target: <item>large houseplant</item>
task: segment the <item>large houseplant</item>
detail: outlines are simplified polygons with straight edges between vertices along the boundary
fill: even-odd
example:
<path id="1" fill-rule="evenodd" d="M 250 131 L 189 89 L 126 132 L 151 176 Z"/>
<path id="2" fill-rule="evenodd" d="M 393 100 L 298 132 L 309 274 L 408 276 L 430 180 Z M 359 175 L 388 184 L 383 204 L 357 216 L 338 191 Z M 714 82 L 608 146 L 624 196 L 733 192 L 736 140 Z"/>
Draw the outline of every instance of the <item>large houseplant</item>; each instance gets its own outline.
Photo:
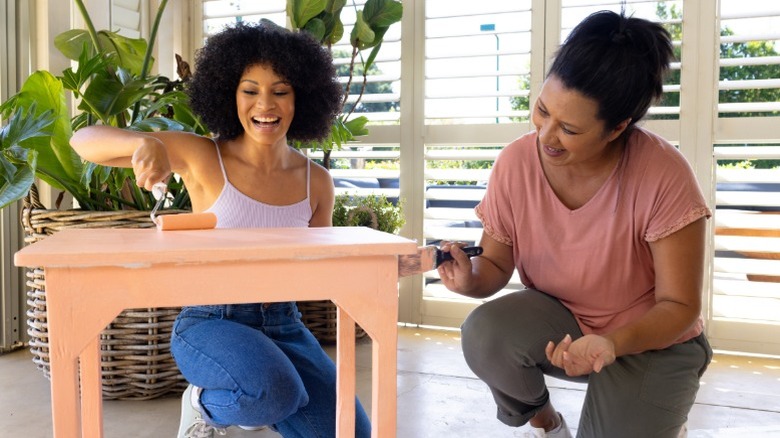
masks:
<path id="1" fill-rule="evenodd" d="M 81 209 L 99 211 L 130 209 L 144 210 L 149 208 L 154 198 L 134 185 L 132 170 L 106 167 L 83 162 L 68 142 L 73 132 L 87 125 L 102 124 L 137 130 L 183 130 L 205 132 L 191 112 L 179 81 L 172 81 L 163 76 L 149 74 L 152 64 L 152 46 L 167 0 L 161 1 L 149 40 L 127 38 L 111 31 L 96 31 L 81 0 L 75 0 L 88 28 L 66 31 L 55 38 L 54 44 L 64 55 L 78 63 L 76 68 L 67 68 L 59 76 L 47 71 L 35 71 L 24 83 L 19 92 L 0 105 L 0 116 L 9 121 L 0 133 L 0 209 L 24 197 L 37 178 L 71 195 Z M 72 97 L 78 104 L 76 113 L 71 116 L 67 98 Z M 174 194 L 182 193 L 181 185 L 174 182 L 171 188 Z M 177 206 L 186 207 L 186 196 L 181 194 Z"/>
<path id="2" fill-rule="evenodd" d="M 150 194 L 136 186 L 132 170 L 101 166 L 83 161 L 69 144 L 73 132 L 87 125 L 102 124 L 137 130 L 184 130 L 205 133 L 190 110 L 180 82 L 150 73 L 152 64 L 152 47 L 167 0 L 160 2 L 149 40 L 127 38 L 110 31 L 96 31 L 82 1 L 74 0 L 88 28 L 65 31 L 54 39 L 55 46 L 67 57 L 78 62 L 76 67 L 68 68 L 58 75 L 45 71 L 34 72 L 24 83 L 19 92 L 0 105 L 0 114 L 7 123 L 0 132 L 0 208 L 24 198 L 22 221 L 25 229 L 25 241 L 31 243 L 63 228 L 116 227 L 152 227 L 148 212 L 154 199 Z M 101 335 L 101 348 L 104 398 L 147 399 L 179 391 L 185 383 L 170 355 L 169 339 L 173 321 L 179 309 L 130 309 L 122 312 Z M 33 361 L 48 376 L 48 336 L 46 322 L 45 279 L 41 269 L 28 270 L 28 330 Z M 61 205 L 62 195 L 49 210 L 37 199 L 36 178 L 72 196 L 77 206 Z M 189 199 L 181 183 L 173 178 L 169 186 L 176 208 L 189 209 Z M 77 109 L 71 113 L 67 98 L 72 99 Z"/>

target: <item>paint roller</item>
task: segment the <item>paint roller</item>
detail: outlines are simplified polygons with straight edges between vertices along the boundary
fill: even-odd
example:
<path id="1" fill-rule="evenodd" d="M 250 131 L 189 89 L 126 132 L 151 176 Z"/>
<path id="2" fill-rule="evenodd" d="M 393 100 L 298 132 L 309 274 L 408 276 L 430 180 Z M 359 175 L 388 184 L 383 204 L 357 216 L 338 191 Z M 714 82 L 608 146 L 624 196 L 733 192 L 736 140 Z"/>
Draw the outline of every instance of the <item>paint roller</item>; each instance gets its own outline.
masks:
<path id="1" fill-rule="evenodd" d="M 151 221 L 156 224 L 158 230 L 164 231 L 175 230 L 188 230 L 211 229 L 216 228 L 217 220 L 216 215 L 210 212 L 204 213 L 189 213 L 162 215 L 158 216 L 156 214 L 166 199 L 167 191 L 167 183 L 160 182 L 153 185 L 152 194 L 157 201 L 150 214 Z"/>

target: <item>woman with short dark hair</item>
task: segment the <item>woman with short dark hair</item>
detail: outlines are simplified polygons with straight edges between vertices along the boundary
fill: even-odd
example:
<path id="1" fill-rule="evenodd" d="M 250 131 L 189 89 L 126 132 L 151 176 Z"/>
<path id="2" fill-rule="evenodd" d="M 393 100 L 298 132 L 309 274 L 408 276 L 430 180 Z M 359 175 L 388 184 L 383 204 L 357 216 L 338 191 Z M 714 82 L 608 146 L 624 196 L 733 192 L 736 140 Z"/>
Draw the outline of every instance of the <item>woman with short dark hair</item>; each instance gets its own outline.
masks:
<path id="1" fill-rule="evenodd" d="M 451 290 L 470 297 L 487 298 L 505 287 L 516 268 L 526 289 L 483 303 L 468 316 L 462 327 L 462 350 L 469 366 L 492 390 L 499 420 L 515 428 L 530 422 L 539 437 L 572 437 L 567 424 L 553 406 L 544 375 L 588 383 L 577 436 L 591 438 L 677 437 L 682 432 L 712 352 L 703 332 L 701 305 L 706 220 L 711 215 L 691 168 L 681 153 L 664 139 L 636 125 L 662 92 L 663 78 L 672 57 L 670 35 L 657 23 L 605 11 L 590 15 L 574 29 L 559 50 L 533 108 L 532 121 L 536 129 L 507 145 L 496 160 L 484 198 L 475 209 L 483 224 L 482 255 L 470 260 L 455 243 L 442 245 L 455 259 L 437 268 L 444 284 Z"/>

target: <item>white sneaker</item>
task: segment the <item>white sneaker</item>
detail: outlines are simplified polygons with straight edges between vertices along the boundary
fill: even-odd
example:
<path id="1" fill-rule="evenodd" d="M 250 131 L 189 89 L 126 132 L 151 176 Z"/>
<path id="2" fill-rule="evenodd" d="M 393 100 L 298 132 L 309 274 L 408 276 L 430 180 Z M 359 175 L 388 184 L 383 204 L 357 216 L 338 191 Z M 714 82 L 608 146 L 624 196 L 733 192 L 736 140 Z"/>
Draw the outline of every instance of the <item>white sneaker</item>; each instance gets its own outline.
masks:
<path id="1" fill-rule="evenodd" d="M 573 436 L 565 421 L 564 417 L 559 413 L 558 414 L 561 419 L 561 423 L 558 428 L 551 431 L 546 431 L 542 428 L 532 428 L 532 432 L 526 432 L 523 436 L 526 438 L 573 438 Z"/>
<path id="2" fill-rule="evenodd" d="M 182 396 L 180 425 L 177 438 L 213 438 L 215 434 L 222 435 L 226 435 L 226 429 L 222 428 L 216 428 L 206 423 L 202 414 L 199 400 L 202 389 L 189 384 Z"/>
<path id="3" fill-rule="evenodd" d="M 267 426 L 253 426 L 255 427 L 247 426 L 238 426 L 240 429 L 248 431 L 258 431 L 262 430 L 267 429 Z"/>

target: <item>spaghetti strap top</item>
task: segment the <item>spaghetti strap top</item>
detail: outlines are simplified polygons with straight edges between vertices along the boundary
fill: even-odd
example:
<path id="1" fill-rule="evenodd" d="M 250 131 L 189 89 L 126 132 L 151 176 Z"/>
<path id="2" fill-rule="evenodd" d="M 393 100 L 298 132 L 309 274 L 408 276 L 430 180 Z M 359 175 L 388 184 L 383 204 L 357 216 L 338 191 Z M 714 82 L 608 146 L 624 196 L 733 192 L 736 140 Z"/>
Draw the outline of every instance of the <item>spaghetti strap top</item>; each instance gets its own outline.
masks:
<path id="1" fill-rule="evenodd" d="M 262 228 L 285 227 L 308 227 L 313 213 L 311 208 L 310 197 L 310 178 L 311 160 L 307 161 L 307 175 L 306 179 L 307 193 L 305 199 L 293 204 L 280 206 L 263 203 L 247 196 L 230 183 L 218 146 L 215 140 L 216 150 L 224 180 L 223 189 L 214 203 L 204 211 L 214 213 L 217 218 L 217 228 Z"/>

